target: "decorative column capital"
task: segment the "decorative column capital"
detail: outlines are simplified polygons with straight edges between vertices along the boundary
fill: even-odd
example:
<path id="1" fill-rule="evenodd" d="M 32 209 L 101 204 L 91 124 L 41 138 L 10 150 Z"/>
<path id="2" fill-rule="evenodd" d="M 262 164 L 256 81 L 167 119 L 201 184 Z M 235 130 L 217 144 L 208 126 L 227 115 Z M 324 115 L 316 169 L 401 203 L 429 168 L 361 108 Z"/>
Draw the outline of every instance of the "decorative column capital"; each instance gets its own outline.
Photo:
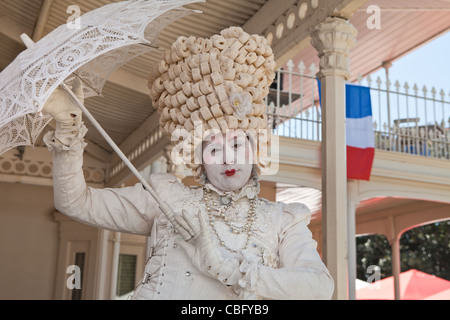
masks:
<path id="1" fill-rule="evenodd" d="M 357 29 L 345 19 L 334 17 L 328 17 L 326 20 L 313 28 L 310 33 L 311 37 L 311 43 L 318 52 L 318 55 L 320 59 L 320 70 L 317 75 L 319 79 L 325 76 L 342 76 L 347 80 L 349 77 L 349 51 L 356 43 Z"/>

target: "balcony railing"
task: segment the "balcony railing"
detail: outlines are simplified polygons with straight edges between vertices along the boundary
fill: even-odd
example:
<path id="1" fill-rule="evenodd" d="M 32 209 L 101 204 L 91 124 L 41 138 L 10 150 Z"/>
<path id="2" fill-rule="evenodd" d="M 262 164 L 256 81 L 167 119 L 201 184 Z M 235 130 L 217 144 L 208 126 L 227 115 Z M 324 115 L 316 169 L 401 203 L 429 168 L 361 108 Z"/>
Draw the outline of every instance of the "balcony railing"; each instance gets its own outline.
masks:
<path id="1" fill-rule="evenodd" d="M 384 82 L 378 77 L 375 81 L 369 76 L 365 79 L 359 79 L 358 83 L 369 87 L 371 93 L 374 137 L 375 148 L 383 150 L 413 154 L 443 159 L 450 159 L 450 103 L 449 94 L 442 89 L 438 91 L 434 87 L 429 89 L 425 86 L 420 89 L 414 83 L 411 87 L 408 83 L 401 84 L 397 81 L 393 84 L 388 81 Z M 289 60 L 286 69 L 278 69 L 276 80 L 272 86 L 269 95 L 266 99 L 268 120 L 274 134 L 284 136 L 308 140 L 321 141 L 321 113 L 316 76 L 317 68 L 313 63 L 307 69 L 302 61 L 296 66 Z"/>

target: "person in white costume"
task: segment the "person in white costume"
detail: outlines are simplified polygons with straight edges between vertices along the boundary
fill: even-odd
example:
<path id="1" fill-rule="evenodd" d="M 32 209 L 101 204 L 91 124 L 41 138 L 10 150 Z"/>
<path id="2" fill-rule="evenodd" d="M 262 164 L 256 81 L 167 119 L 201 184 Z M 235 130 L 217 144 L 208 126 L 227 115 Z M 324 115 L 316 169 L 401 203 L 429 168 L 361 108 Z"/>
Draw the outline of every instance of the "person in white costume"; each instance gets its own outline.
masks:
<path id="1" fill-rule="evenodd" d="M 81 120 L 81 112 L 62 89 L 55 90 L 43 110 L 52 115 L 57 123 L 56 129 L 46 134 L 44 139 L 53 155 L 53 172 L 55 207 L 61 212 L 81 222 L 101 228 L 122 232 L 148 236 L 151 240 L 150 258 L 146 262 L 144 274 L 132 297 L 138 299 L 330 299 L 334 289 L 334 282 L 316 250 L 316 244 L 307 226 L 311 217 L 309 209 L 303 204 L 286 204 L 258 198 L 260 169 L 257 160 L 260 149 L 260 135 L 251 133 L 267 130 L 267 121 L 263 100 L 274 77 L 274 64 L 272 51 L 263 37 L 246 33 L 239 27 L 231 27 L 208 39 L 180 37 L 166 53 L 151 78 L 149 85 L 153 105 L 161 115 L 160 121 L 161 129 L 171 137 L 181 132 L 185 133 L 182 146 L 194 155 L 200 151 L 200 161 L 194 161 L 195 156 L 184 157 L 201 187 L 186 187 L 170 174 L 155 174 L 150 177 L 150 184 L 163 201 L 167 202 L 177 215 L 177 224 L 171 223 L 159 208 L 157 203 L 140 183 L 132 187 L 95 189 L 86 186 L 82 168 L 85 143 L 83 138 L 87 130 Z M 204 141 L 196 145 L 191 138 L 198 129 Z M 82 85 L 76 81 L 73 90 L 82 101 Z M 180 235 L 180 228 L 187 230 L 193 237 L 186 242 Z"/>

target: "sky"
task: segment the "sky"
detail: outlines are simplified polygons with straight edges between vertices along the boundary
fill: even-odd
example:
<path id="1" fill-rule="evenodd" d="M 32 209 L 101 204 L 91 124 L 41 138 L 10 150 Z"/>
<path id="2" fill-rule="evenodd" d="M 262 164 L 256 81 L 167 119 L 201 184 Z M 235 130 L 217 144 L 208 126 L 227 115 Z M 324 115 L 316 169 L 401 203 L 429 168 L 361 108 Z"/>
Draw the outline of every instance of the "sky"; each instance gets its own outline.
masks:
<path id="1" fill-rule="evenodd" d="M 440 36 L 398 59 L 393 62 L 389 72 L 389 76 L 391 84 L 390 91 L 396 91 L 394 84 L 397 79 L 400 84 L 400 92 L 405 92 L 403 87 L 406 81 L 410 87 L 409 94 L 414 95 L 413 87 L 416 83 L 419 89 L 418 95 L 423 96 L 422 89 L 425 85 L 428 89 L 427 98 L 431 97 L 431 90 L 434 85 L 437 92 L 437 100 L 441 99 L 440 92 L 442 88 L 445 93 L 444 101 L 450 101 L 450 30 L 448 32 Z M 434 105 L 429 101 L 425 104 L 422 98 L 416 101 L 412 98 L 408 98 L 408 108 L 405 108 L 406 104 L 404 96 L 399 95 L 400 99 L 397 104 L 397 95 L 391 95 L 391 125 L 395 119 L 419 118 L 418 125 L 431 124 L 436 122 L 440 123 L 445 118 L 447 127 L 450 119 L 450 104 L 437 103 Z M 372 101 L 372 108 L 374 119 L 379 125 L 387 122 L 386 96 L 383 92 L 379 98 L 377 91 L 371 91 Z M 307 137 L 306 131 L 316 132 L 316 129 L 309 129 L 305 126 L 302 133 L 297 132 L 300 127 L 290 123 L 285 129 L 282 125 L 276 134 Z M 382 81 L 381 88 L 385 89 L 386 74 L 383 68 L 371 74 L 372 81 L 371 88 L 377 87 L 376 80 L 379 75 Z M 360 85 L 367 85 L 366 79 Z M 412 124 L 406 123 L 400 126 L 408 126 Z M 383 126 L 379 126 L 376 130 L 381 130 Z M 313 140 L 320 136 L 320 133 Z"/>
<path id="2" fill-rule="evenodd" d="M 389 77 L 392 85 L 397 79 L 403 87 L 406 80 L 411 89 L 415 82 L 421 90 L 425 84 L 429 91 L 434 86 L 438 92 L 443 88 L 446 93 L 447 100 L 449 99 L 450 87 L 450 31 L 438 37 L 408 54 L 393 62 L 392 66 L 389 70 Z M 371 75 L 374 81 L 379 75 L 384 84 L 385 76 L 385 70 L 381 69 Z"/>
<path id="3" fill-rule="evenodd" d="M 405 96 L 399 95 L 392 95 L 390 100 L 391 102 L 391 126 L 395 119 L 419 119 L 418 125 L 433 124 L 441 124 L 444 118 L 447 127 L 449 125 L 450 117 L 450 104 L 447 103 L 450 101 L 450 61 L 449 57 L 450 49 L 450 32 L 447 32 L 404 56 L 393 62 L 389 70 L 389 79 L 391 83 L 390 90 L 392 92 L 396 91 L 395 83 L 398 79 L 400 86 L 399 91 L 401 93 L 405 92 L 404 85 L 407 81 L 409 88 L 410 97 L 407 102 Z M 371 90 L 373 119 L 379 124 L 383 124 L 387 122 L 387 117 L 386 96 L 383 92 L 379 98 L 377 91 Z M 419 97 L 423 97 L 423 87 L 426 86 L 427 90 L 427 99 L 432 97 L 431 91 L 433 87 L 436 89 L 436 98 L 437 102 L 434 103 L 430 100 L 425 101 L 420 98 L 416 101 L 412 96 L 414 95 L 413 87 L 417 83 Z M 383 68 L 371 74 L 372 81 L 371 88 L 377 87 L 376 80 L 378 76 L 382 79 L 381 89 L 385 89 L 386 74 Z M 448 102 L 445 104 L 441 103 L 441 88 L 445 92 L 444 100 Z M 401 127 L 414 125 L 414 122 L 400 124 Z M 362 80 L 362 85 L 367 85 L 366 80 Z M 378 131 L 383 127 L 377 127 Z"/>

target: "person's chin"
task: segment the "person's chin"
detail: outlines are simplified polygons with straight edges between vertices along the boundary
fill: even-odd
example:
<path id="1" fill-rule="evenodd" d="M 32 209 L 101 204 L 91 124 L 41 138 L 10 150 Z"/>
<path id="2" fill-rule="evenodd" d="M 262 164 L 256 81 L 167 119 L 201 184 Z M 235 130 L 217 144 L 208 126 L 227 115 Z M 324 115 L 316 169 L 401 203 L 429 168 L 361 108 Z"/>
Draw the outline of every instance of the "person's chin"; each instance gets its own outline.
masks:
<path id="1" fill-rule="evenodd" d="M 222 180 L 216 187 L 217 189 L 227 192 L 236 190 L 235 189 L 235 187 L 233 183 L 228 179 L 229 180 Z"/>
<path id="2" fill-rule="evenodd" d="M 239 180 L 237 176 L 236 179 L 231 180 L 233 181 L 230 181 L 231 179 L 228 181 L 227 182 L 224 186 L 227 190 L 223 190 L 226 191 L 234 191 L 238 190 L 244 186 L 246 184 L 240 178 Z"/>

